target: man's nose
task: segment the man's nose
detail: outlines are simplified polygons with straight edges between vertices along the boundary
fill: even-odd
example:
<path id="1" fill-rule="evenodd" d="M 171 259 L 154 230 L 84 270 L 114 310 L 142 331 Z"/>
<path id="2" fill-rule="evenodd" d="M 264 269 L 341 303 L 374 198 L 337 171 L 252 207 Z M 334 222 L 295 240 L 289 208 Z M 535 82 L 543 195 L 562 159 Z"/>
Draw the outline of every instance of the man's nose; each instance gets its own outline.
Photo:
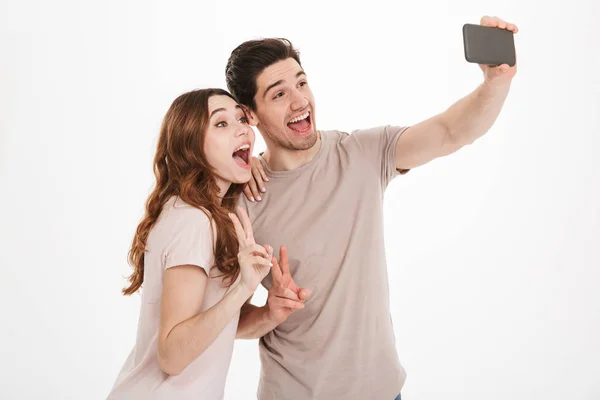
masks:
<path id="1" fill-rule="evenodd" d="M 305 96 L 301 93 L 297 91 L 295 91 L 293 100 L 291 104 L 292 109 L 295 110 L 300 110 L 308 106 L 308 101 Z"/>

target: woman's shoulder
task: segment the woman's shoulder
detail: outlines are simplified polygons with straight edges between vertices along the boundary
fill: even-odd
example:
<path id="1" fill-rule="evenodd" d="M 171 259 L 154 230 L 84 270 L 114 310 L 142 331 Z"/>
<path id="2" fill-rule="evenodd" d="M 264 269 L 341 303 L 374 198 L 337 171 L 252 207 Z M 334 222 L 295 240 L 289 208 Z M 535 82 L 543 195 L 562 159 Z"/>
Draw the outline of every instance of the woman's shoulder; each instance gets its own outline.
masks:
<path id="1" fill-rule="evenodd" d="M 199 208 L 189 204 L 184 201 L 178 196 L 173 196 L 167 201 L 163 207 L 160 220 L 161 225 L 167 225 L 177 227 L 182 227 L 188 225 L 192 225 L 198 228 L 204 226 L 208 227 L 211 225 L 210 212 L 204 208 Z"/>

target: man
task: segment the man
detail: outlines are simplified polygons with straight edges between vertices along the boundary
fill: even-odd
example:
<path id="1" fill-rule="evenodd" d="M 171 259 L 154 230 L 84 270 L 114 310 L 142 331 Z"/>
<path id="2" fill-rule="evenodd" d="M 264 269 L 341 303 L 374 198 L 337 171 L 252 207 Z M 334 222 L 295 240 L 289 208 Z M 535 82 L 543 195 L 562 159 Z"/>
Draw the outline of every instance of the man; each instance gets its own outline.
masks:
<path id="1" fill-rule="evenodd" d="M 504 65 L 497 67 L 481 66 L 485 80 L 473 92 L 455 103 L 444 112 L 411 127 L 387 126 L 351 132 L 317 131 L 315 102 L 298 54 L 287 40 L 265 39 L 245 42 L 232 52 L 226 67 L 227 86 L 239 102 L 247 107 L 250 121 L 263 135 L 267 148 L 253 168 L 261 187 L 263 178 L 269 181 L 269 190 L 259 193 L 253 181 L 240 202 L 250 216 L 257 241 L 280 249 L 280 261 L 262 283 L 269 292 L 266 306 L 257 307 L 247 303 L 242 310 L 238 331 L 238 338 L 258 338 L 262 368 L 258 394 L 259 400 L 399 399 L 406 375 L 398 359 L 389 307 L 388 281 L 384 248 L 382 204 L 385 189 L 392 179 L 432 160 L 450 154 L 471 143 L 488 131 L 498 117 L 517 69 Z M 483 17 L 480 24 L 518 32 L 516 27 L 498 18 Z"/>

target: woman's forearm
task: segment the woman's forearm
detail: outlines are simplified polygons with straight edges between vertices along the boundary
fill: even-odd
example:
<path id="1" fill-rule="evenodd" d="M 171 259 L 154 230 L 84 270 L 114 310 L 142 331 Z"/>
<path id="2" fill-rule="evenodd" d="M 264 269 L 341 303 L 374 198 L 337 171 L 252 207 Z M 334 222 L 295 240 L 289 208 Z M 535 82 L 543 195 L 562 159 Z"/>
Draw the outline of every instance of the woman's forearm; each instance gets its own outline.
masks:
<path id="1" fill-rule="evenodd" d="M 210 308 L 176 325 L 159 344 L 158 358 L 161 369 L 169 375 L 178 375 L 194 360 L 204 352 L 214 341 L 240 309 L 252 293 L 244 284 L 238 284 L 230 290 L 220 301 Z"/>

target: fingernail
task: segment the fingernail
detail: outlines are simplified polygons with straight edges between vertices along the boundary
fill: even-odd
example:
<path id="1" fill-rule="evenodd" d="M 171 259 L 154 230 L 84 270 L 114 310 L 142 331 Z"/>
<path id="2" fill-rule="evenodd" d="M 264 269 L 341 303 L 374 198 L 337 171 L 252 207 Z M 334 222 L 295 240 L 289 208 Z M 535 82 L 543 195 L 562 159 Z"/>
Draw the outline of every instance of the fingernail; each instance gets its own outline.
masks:
<path id="1" fill-rule="evenodd" d="M 264 188 L 261 188 L 261 190 L 263 193 L 266 192 L 266 188 L 262 187 Z"/>
<path id="2" fill-rule="evenodd" d="M 251 197 L 250 200 L 252 202 L 256 201 L 255 200 L 254 197 Z"/>
<path id="3" fill-rule="evenodd" d="M 265 182 L 266 180 L 268 183 L 269 179 L 270 178 L 265 178 Z"/>
<path id="4" fill-rule="evenodd" d="M 256 197 L 259 202 L 261 199 L 261 198 L 262 197 L 258 196 Z"/>
<path id="5" fill-rule="evenodd" d="M 272 267 L 274 265 L 272 263 L 268 263 L 270 264 L 268 265 Z"/>

